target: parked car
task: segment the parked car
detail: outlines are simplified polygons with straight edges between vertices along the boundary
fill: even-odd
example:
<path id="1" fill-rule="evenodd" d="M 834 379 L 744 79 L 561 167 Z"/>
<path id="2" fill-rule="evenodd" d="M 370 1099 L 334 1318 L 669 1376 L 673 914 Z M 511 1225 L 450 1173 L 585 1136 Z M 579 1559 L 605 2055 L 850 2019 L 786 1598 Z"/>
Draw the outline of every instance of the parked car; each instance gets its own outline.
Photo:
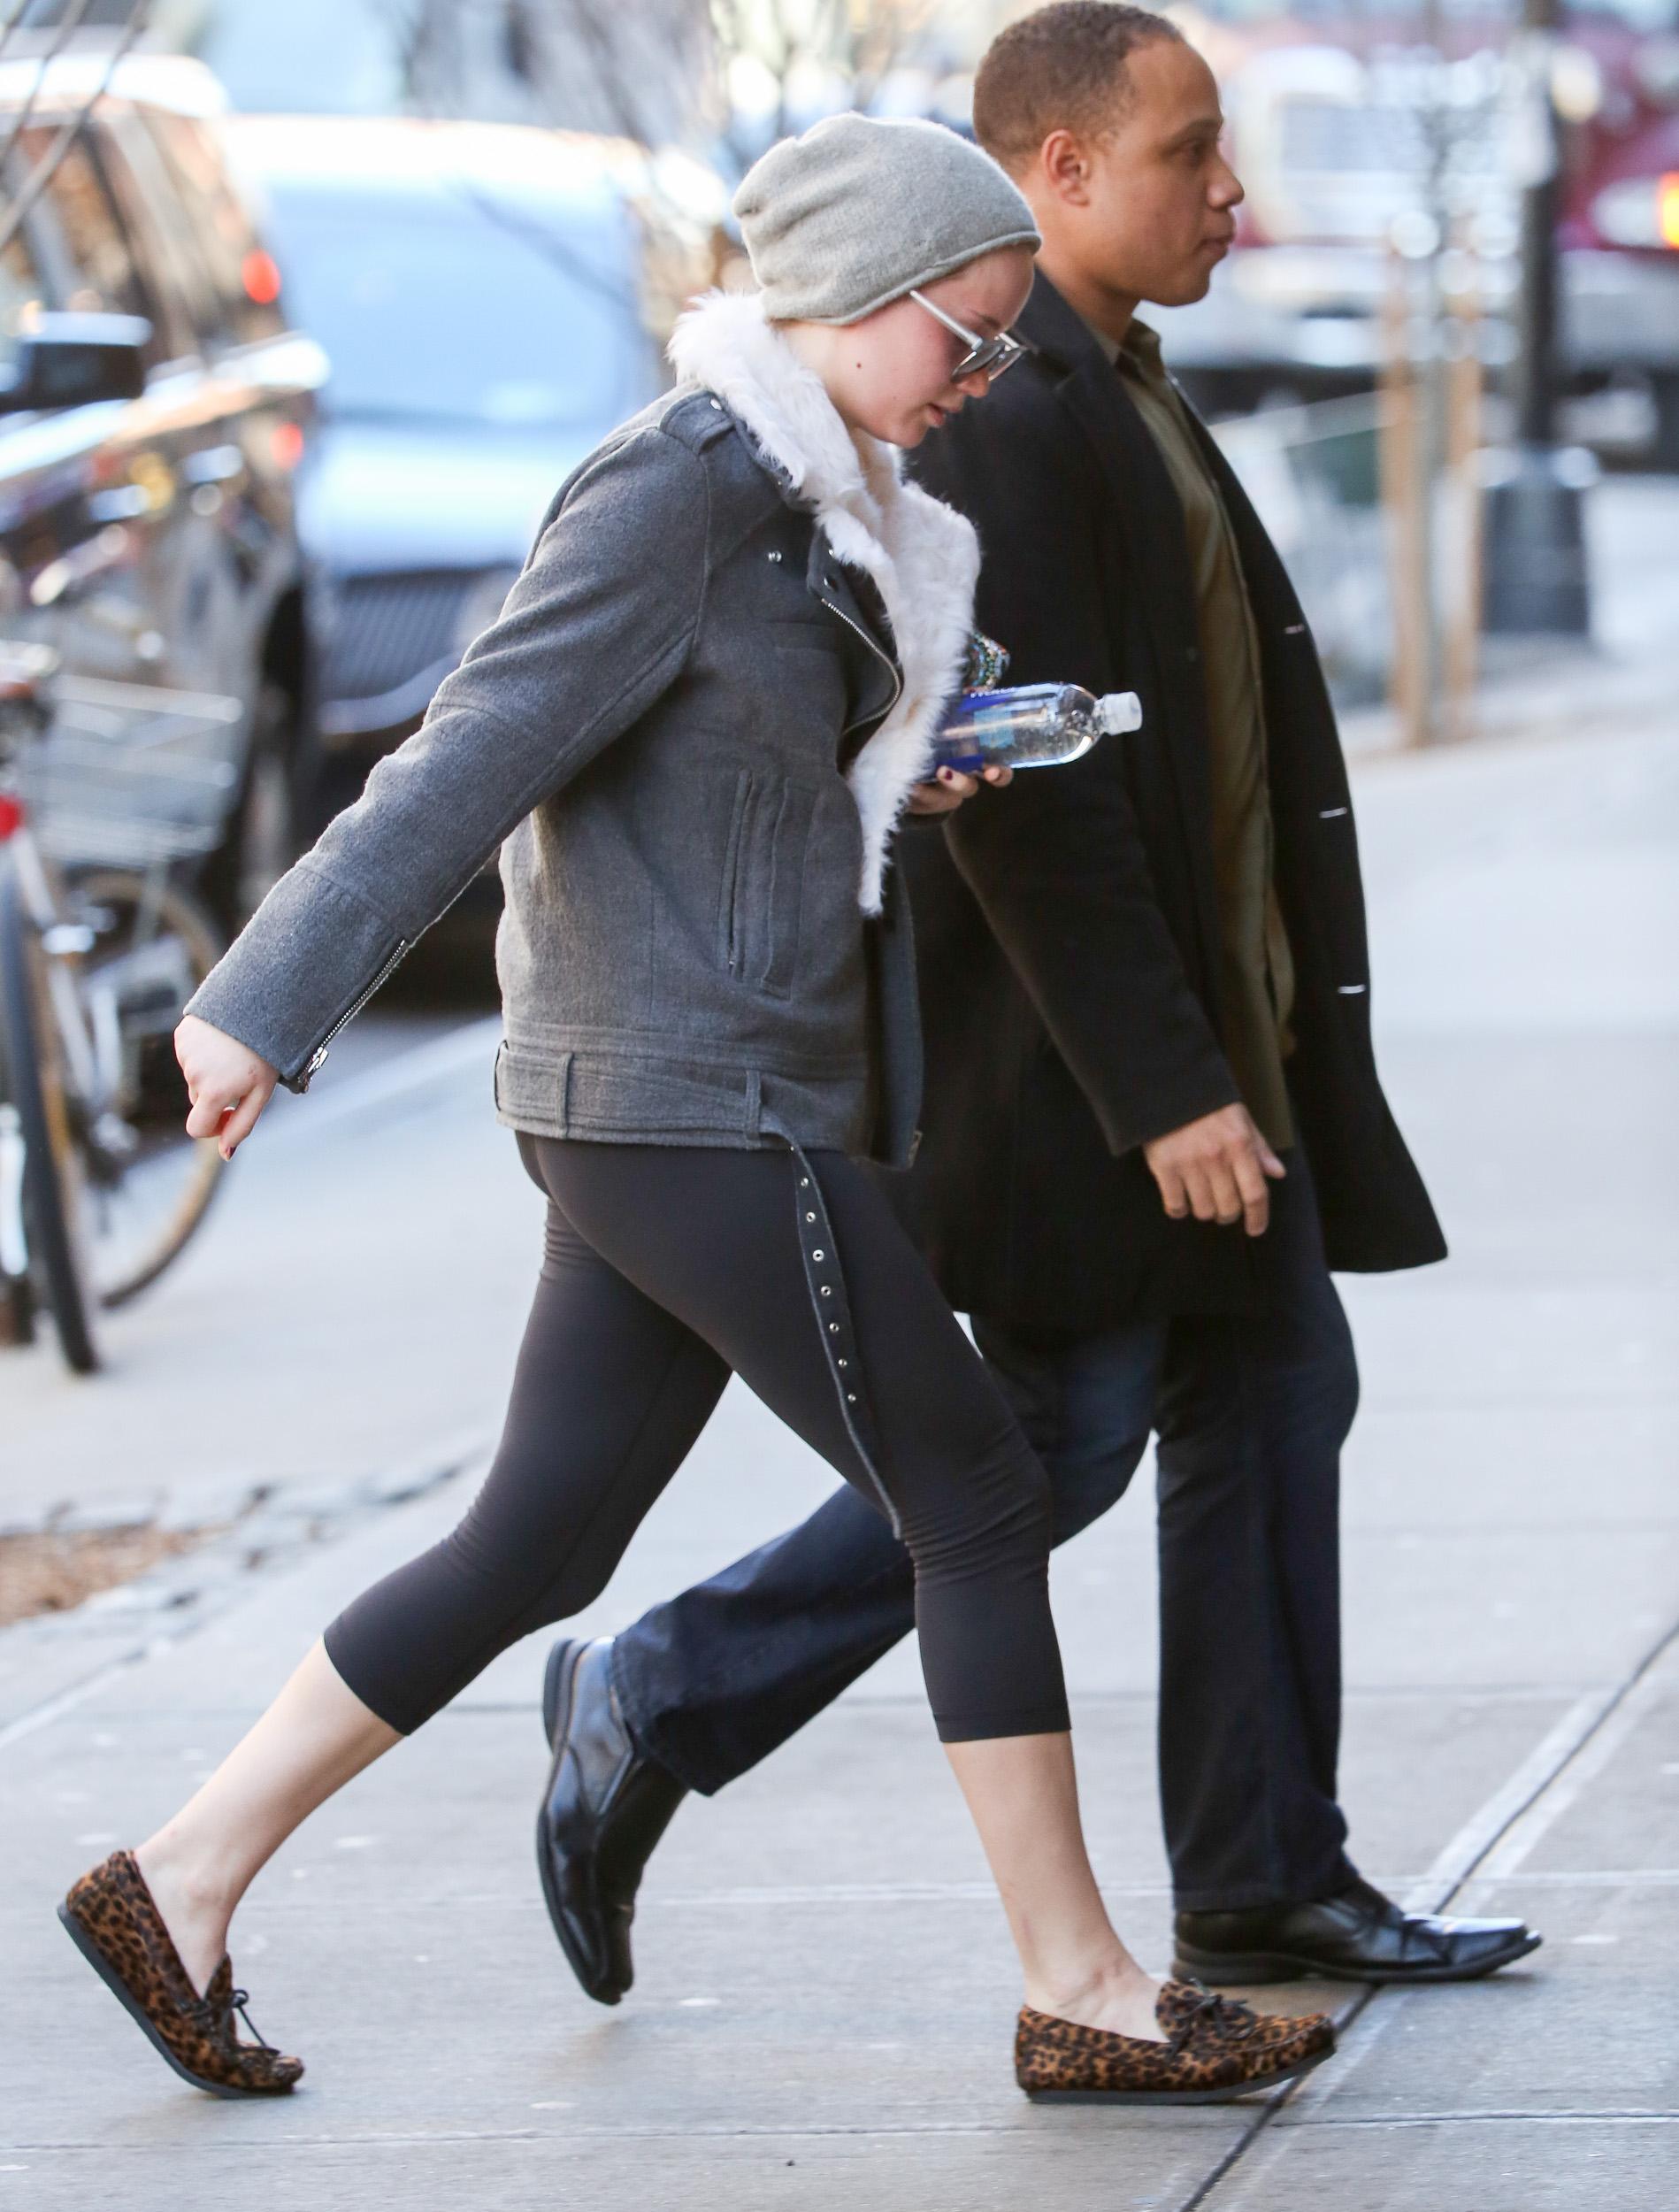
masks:
<path id="1" fill-rule="evenodd" d="M 208 124 L 220 100 L 213 78 L 189 60 L 125 59 L 0 257 L 0 636 L 52 648 L 67 676 L 111 679 L 238 702 L 237 795 L 226 841 L 205 863 L 201 884 L 226 924 L 235 922 L 291 856 L 295 780 L 307 748 L 303 560 L 295 527 L 294 472 L 307 446 L 312 398 L 326 368 L 318 347 L 290 329 L 279 305 L 276 271 Z M 0 65 L 0 144 L 10 140 L 0 210 L 14 204 L 60 130 L 92 96 L 106 64 L 94 56 Z"/>
<path id="2" fill-rule="evenodd" d="M 1162 316 L 1172 363 L 1214 407 L 1246 407 L 1279 385 L 1305 396 L 1367 386 L 1381 358 L 1379 322 L 1393 227 L 1423 210 L 1432 149 L 1420 96 L 1427 64 L 1417 21 L 1386 1 L 1353 14 L 1326 0 L 1205 0 L 1169 11 L 1216 69 L 1225 88 L 1233 161 L 1247 189 L 1234 251 L 1206 302 Z M 1654 400 L 1659 460 L 1679 468 L 1679 0 L 1564 0 L 1562 28 L 1549 65 L 1564 128 L 1560 224 L 1562 362 L 1576 390 L 1637 377 Z M 1510 10 L 1469 1 L 1444 13 L 1441 55 L 1451 69 L 1441 126 L 1450 192 L 1499 311 L 1516 283 L 1517 196 L 1525 125 L 1507 73 L 1500 84 L 1498 58 L 1513 38 Z"/>
<path id="3" fill-rule="evenodd" d="M 333 365 L 298 483 L 300 522 L 310 565 L 308 629 L 313 645 L 321 820 L 356 796 L 371 764 L 416 727 L 439 683 L 500 608 L 557 485 L 609 430 L 655 396 L 668 380 L 662 345 L 681 300 L 709 279 L 723 188 L 709 170 L 675 157 L 651 157 L 622 142 L 525 127 L 393 119 L 242 116 L 219 126 L 227 154 L 257 202 L 280 265 L 288 313 L 321 342 Z"/>

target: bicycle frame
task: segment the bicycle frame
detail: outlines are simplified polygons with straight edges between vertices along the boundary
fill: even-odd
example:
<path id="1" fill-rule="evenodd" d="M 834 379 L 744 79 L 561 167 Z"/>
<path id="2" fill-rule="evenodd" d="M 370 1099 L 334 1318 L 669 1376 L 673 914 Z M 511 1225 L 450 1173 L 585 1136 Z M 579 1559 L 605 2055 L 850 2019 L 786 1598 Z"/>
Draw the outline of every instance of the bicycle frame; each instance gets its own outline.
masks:
<path id="1" fill-rule="evenodd" d="M 27 1266 L 27 1247 L 23 1225 L 24 1140 L 17 1110 L 9 1101 L 0 1097 L 0 1279 L 24 1278 Z"/>
<path id="2" fill-rule="evenodd" d="M 114 1092 L 109 1065 L 104 1065 L 96 1036 L 88 1022 L 75 974 L 75 963 L 94 946 L 94 933 L 87 925 L 66 919 L 64 902 L 53 885 L 47 863 L 28 828 L 27 818 L 14 804 L 12 827 L 0 832 L 13 864 L 26 915 L 46 957 L 46 977 L 51 1012 L 73 1091 L 91 1124 Z"/>
<path id="3" fill-rule="evenodd" d="M 220 953 L 216 928 L 180 876 L 206 849 L 224 816 L 235 702 L 58 676 L 50 657 L 37 649 L 0 647 L 0 878 L 4 927 L 0 935 L 0 1031 L 12 1055 L 0 1108 L 0 1272 L 10 1281 L 41 1282 L 68 1364 L 84 1373 L 99 1365 L 91 1311 L 120 1304 L 157 1279 L 201 1222 L 220 1175 L 214 1148 L 185 1141 L 168 1103 L 160 1136 L 156 1087 L 181 1008 Z"/>

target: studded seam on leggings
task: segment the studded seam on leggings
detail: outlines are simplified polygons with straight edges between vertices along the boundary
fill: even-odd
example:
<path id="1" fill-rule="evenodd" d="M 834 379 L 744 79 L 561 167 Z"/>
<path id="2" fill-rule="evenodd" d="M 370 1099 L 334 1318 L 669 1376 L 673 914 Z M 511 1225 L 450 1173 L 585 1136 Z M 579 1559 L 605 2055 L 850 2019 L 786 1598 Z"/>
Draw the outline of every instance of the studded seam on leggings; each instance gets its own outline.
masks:
<path id="1" fill-rule="evenodd" d="M 880 1472 L 878 1440 L 856 1339 L 838 1240 L 815 1169 L 802 1148 L 794 1146 L 795 1211 L 799 1240 L 815 1317 L 836 1388 L 847 1432 L 895 1536 L 902 1537 L 901 1517 Z"/>

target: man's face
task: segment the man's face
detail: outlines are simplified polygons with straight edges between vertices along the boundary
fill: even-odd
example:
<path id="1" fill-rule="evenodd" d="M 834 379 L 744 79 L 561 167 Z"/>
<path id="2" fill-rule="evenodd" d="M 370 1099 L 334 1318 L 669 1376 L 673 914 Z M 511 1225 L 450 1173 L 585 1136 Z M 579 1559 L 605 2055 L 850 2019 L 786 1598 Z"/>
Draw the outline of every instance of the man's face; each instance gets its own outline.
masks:
<path id="1" fill-rule="evenodd" d="M 1201 298 L 1234 234 L 1234 211 L 1243 196 L 1242 187 L 1219 150 L 1223 119 L 1215 81 L 1203 59 L 1186 44 L 1159 38 L 1133 51 L 1129 61 L 1130 98 L 1111 136 L 1089 147 L 1088 204 L 1078 211 L 1077 251 L 1092 274 L 1115 291 L 1161 305 L 1179 305 Z"/>

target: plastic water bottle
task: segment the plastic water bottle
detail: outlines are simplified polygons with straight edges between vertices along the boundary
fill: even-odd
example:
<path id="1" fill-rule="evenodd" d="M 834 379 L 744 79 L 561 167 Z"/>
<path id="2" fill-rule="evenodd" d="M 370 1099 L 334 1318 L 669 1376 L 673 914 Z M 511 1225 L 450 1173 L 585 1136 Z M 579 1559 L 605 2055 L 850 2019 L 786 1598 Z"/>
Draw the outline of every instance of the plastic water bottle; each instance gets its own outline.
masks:
<path id="1" fill-rule="evenodd" d="M 1009 688 L 967 691 L 958 699 L 935 741 L 934 765 L 974 773 L 990 767 L 1035 767 L 1065 764 L 1081 758 L 1102 737 L 1138 729 L 1142 720 L 1138 695 L 1125 691 L 1097 697 L 1077 685 L 1046 683 Z"/>

